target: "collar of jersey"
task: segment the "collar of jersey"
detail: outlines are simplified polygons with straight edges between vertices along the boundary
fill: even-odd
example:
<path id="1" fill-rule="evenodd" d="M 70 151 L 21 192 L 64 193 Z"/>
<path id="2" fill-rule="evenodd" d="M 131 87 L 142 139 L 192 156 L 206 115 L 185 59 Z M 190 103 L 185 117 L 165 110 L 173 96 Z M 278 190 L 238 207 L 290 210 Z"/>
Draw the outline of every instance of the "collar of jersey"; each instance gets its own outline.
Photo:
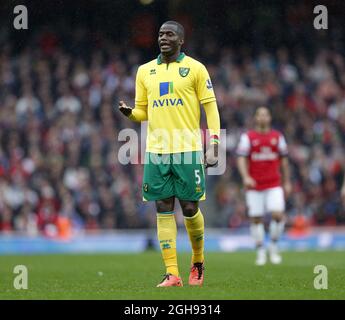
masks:
<path id="1" fill-rule="evenodd" d="M 185 53 L 183 52 L 181 52 L 178 57 L 177 56 L 176 62 L 178 62 L 178 63 L 182 61 L 185 56 Z M 162 60 L 161 55 L 160 53 L 157 58 L 157 63 L 158 65 L 162 64 Z"/>

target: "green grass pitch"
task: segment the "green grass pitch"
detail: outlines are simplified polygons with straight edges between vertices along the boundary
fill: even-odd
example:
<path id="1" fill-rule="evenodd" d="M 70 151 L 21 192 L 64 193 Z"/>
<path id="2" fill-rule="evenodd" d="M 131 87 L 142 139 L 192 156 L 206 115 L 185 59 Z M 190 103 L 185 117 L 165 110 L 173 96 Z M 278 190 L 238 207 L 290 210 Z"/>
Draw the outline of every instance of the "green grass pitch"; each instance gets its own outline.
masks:
<path id="1" fill-rule="evenodd" d="M 205 282 L 203 287 L 188 287 L 188 278 L 190 254 L 180 253 L 178 257 L 181 275 L 184 281 L 184 288 L 155 288 L 156 284 L 162 279 L 163 270 L 160 252 L 148 252 L 137 254 L 52 255 L 19 256 L 0 256 L 0 299 L 121 299 L 125 300 L 146 299 L 208 299 L 217 300 L 240 299 L 345 299 L 345 253 L 338 251 L 310 251 L 306 252 L 283 252 L 284 263 L 278 266 L 268 264 L 262 267 L 254 266 L 255 252 L 219 253 L 207 253 Z M 328 290 L 316 290 L 313 285 L 315 276 L 313 270 L 316 265 L 325 265 L 328 270 Z M 28 269 L 28 290 L 16 290 L 13 285 L 14 279 L 17 275 L 12 272 L 16 265 L 25 265 Z"/>

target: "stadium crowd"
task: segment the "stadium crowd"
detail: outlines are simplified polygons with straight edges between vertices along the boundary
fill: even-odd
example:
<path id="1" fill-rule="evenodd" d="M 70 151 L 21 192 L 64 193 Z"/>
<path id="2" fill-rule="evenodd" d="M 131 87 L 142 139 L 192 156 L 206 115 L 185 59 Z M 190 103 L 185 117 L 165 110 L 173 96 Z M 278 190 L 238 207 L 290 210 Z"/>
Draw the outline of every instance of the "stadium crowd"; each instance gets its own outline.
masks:
<path id="1" fill-rule="evenodd" d="M 44 31 L 36 37 L 35 44 L 16 54 L 9 44 L 1 48 L 0 57 L 0 231 L 18 230 L 32 234 L 42 232 L 49 236 L 70 225 L 75 229 L 146 228 L 155 224 L 155 209 L 153 203 L 143 203 L 141 196 L 142 165 L 120 165 L 117 156 L 121 143 L 117 138 L 121 129 L 130 127 L 138 130 L 139 126 L 123 118 L 117 110 L 118 99 L 133 104 L 136 71 L 138 66 L 149 59 L 146 54 L 125 43 L 117 44 L 105 37 L 89 40 L 87 33 L 76 30 L 67 42 L 52 31 Z M 199 50 L 191 44 L 185 46 L 185 53 L 202 61 L 208 68 L 215 90 L 223 128 L 227 129 L 227 169 L 224 175 L 210 179 L 207 188 L 215 206 L 206 215 L 217 215 L 215 226 L 237 228 L 248 224 L 241 183 L 235 164 L 235 149 L 240 133 L 250 127 L 254 108 L 259 105 L 268 105 L 272 110 L 274 127 L 282 131 L 288 141 L 294 192 L 288 200 L 287 211 L 291 221 L 296 217 L 302 217 L 311 225 L 339 225 L 345 223 L 345 204 L 340 202 L 339 191 L 344 170 L 345 112 L 345 60 L 342 52 L 332 49 L 317 50 L 312 56 L 301 50 L 295 51 L 282 47 L 272 52 L 264 50 L 255 54 L 247 47 L 234 48 L 220 45 L 205 37 L 204 50 Z"/>

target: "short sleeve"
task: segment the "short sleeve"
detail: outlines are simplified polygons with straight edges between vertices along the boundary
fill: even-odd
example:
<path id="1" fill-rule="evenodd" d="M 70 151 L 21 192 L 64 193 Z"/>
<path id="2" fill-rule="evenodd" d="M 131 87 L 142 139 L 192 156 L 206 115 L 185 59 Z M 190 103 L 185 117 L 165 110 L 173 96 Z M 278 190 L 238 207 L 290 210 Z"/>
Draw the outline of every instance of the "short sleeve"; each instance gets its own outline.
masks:
<path id="1" fill-rule="evenodd" d="M 240 140 L 237 147 L 236 152 L 238 156 L 248 156 L 250 152 L 250 141 L 248 136 L 246 133 L 242 133 L 240 137 Z"/>
<path id="2" fill-rule="evenodd" d="M 216 100 L 211 80 L 208 72 L 205 66 L 201 65 L 199 69 L 197 74 L 196 85 L 196 90 L 198 99 L 202 104 L 214 101 Z"/>
<path id="3" fill-rule="evenodd" d="M 278 145 L 278 149 L 281 156 L 287 156 L 288 154 L 288 149 L 286 141 L 283 135 L 280 135 L 279 138 Z"/>
<path id="4" fill-rule="evenodd" d="M 135 86 L 135 105 L 137 105 L 146 106 L 148 103 L 147 92 L 146 88 L 144 84 L 144 79 L 143 68 L 141 67 L 139 67 L 137 72 Z"/>

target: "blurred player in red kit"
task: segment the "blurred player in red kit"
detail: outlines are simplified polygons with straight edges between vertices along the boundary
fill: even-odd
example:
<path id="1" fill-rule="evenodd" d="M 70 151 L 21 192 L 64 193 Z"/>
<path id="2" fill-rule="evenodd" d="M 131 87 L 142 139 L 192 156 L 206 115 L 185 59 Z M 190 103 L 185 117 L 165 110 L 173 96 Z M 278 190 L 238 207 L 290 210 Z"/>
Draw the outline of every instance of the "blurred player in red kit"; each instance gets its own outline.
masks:
<path id="1" fill-rule="evenodd" d="M 246 192 L 246 202 L 248 209 L 248 213 L 251 221 L 250 230 L 256 244 L 257 252 L 256 265 L 264 265 L 267 260 L 266 250 L 264 244 L 264 237 L 265 233 L 263 219 L 265 213 L 271 213 L 271 221 L 269 227 L 269 231 L 271 242 L 269 246 L 269 256 L 271 263 L 276 264 L 281 263 L 282 259 L 278 249 L 277 243 L 284 229 L 285 218 L 284 214 L 285 208 L 285 199 L 291 192 L 292 188 L 290 180 L 287 145 L 284 136 L 278 131 L 271 129 L 271 113 L 267 107 L 259 107 L 255 112 L 254 120 L 255 122 L 255 130 L 249 130 L 241 135 L 237 150 L 238 157 L 237 162 L 238 168 L 241 175 Z"/>

